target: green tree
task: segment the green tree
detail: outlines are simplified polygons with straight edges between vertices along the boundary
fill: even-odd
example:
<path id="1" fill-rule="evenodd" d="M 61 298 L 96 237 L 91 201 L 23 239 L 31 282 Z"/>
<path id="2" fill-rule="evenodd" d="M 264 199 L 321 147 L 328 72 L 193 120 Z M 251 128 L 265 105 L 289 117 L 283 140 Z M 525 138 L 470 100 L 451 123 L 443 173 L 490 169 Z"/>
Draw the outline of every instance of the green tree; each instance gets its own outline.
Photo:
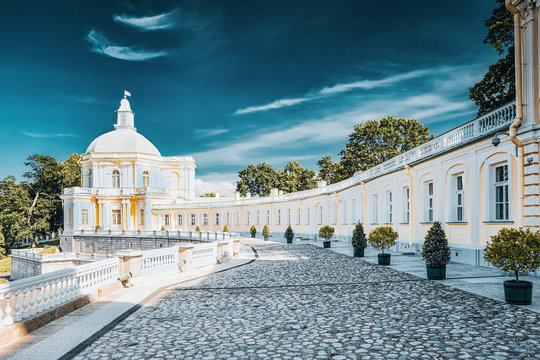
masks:
<path id="1" fill-rule="evenodd" d="M 317 163 L 319 169 L 318 178 L 325 181 L 329 184 L 331 184 L 345 179 L 345 173 L 342 165 L 340 161 L 334 162 L 332 161 L 330 156 L 327 156 L 320 159 Z"/>
<path id="2" fill-rule="evenodd" d="M 362 224 L 358 221 L 353 231 L 352 236 L 351 242 L 353 248 L 362 250 L 366 248 L 367 246 L 367 240 Z"/>
<path id="3" fill-rule="evenodd" d="M 253 224 L 250 229 L 250 233 L 252 238 L 255 238 L 257 231 L 255 226 Z"/>
<path id="4" fill-rule="evenodd" d="M 286 193 L 308 190 L 317 187 L 316 174 L 314 171 L 304 168 L 302 168 L 298 162 L 290 162 L 285 165 L 283 172 L 281 172 L 281 178 L 282 180 L 279 189 Z"/>
<path id="5" fill-rule="evenodd" d="M 0 228 L 0 259 L 4 258 L 6 255 L 8 249 L 5 240 L 2 230 L 1 226 Z"/>
<path id="6" fill-rule="evenodd" d="M 514 36 L 514 28 L 512 14 L 506 9 L 504 0 L 496 0 L 497 5 L 490 18 L 485 21 L 485 24 L 488 29 L 488 33 L 484 41 L 485 44 L 489 44 L 495 48 L 499 55 L 505 56 L 489 67 L 488 71 L 481 80 L 469 89 L 470 97 L 479 107 L 478 112 L 479 116 L 515 100 L 515 69 L 513 40 Z"/>
<path id="7" fill-rule="evenodd" d="M 263 228 L 262 234 L 264 238 L 265 242 L 270 237 L 271 233 L 269 228 L 266 224 Z"/>
<path id="8" fill-rule="evenodd" d="M 432 139 L 434 136 L 429 134 L 429 129 L 416 120 L 389 116 L 376 120 L 372 120 L 356 125 L 353 132 L 350 135 L 345 149 L 340 152 L 342 169 L 340 179 L 351 177 L 355 172 L 366 170 L 398 155 L 422 144 Z"/>
<path id="9" fill-rule="evenodd" d="M 495 235 L 491 237 L 491 241 L 487 243 L 484 252 L 484 259 L 489 262 L 494 266 L 506 272 L 513 272 L 518 283 L 520 271 L 525 275 L 530 272 L 534 271 L 540 267 L 540 232 L 531 232 L 528 228 L 527 230 L 510 228 L 503 228 Z"/>
<path id="10" fill-rule="evenodd" d="M 19 240 L 31 239 L 33 235 L 27 221 L 27 210 L 32 201 L 28 191 L 28 186 L 19 182 L 12 176 L 9 176 L 0 181 L 0 224 L 5 243 L 5 247 L 9 249 L 14 247 Z"/>
<path id="11" fill-rule="evenodd" d="M 335 230 L 334 228 L 329 225 L 325 225 L 319 229 L 318 234 L 319 237 L 324 239 L 327 241 L 333 237 Z"/>
<path id="12" fill-rule="evenodd" d="M 441 225 L 437 220 L 428 231 L 423 245 L 422 254 L 427 266 L 432 267 L 439 267 L 447 265 L 450 261 L 451 257 L 451 251 L 444 231 Z"/>
<path id="13" fill-rule="evenodd" d="M 206 193 L 200 196 L 201 197 L 208 197 L 212 198 L 216 197 L 216 194 L 212 192 L 210 193 Z"/>
<path id="14" fill-rule="evenodd" d="M 239 175 L 240 180 L 237 183 L 236 190 L 245 196 L 249 192 L 253 196 L 266 196 L 270 195 L 271 189 L 278 186 L 281 180 L 279 175 L 273 167 L 265 163 L 262 163 L 257 165 L 249 165 L 246 169 L 240 170 Z"/>
<path id="15" fill-rule="evenodd" d="M 228 232 L 229 232 L 229 229 L 227 225 L 225 225 L 222 232 L 225 232 L 223 233 Z"/>
<path id="16" fill-rule="evenodd" d="M 294 237 L 294 233 L 292 228 L 291 225 L 289 225 L 286 230 L 284 236 L 290 243 L 292 241 Z"/>
<path id="17" fill-rule="evenodd" d="M 388 249 L 394 245 L 399 236 L 393 229 L 391 226 L 379 226 L 372 230 L 369 235 L 369 242 L 373 248 L 381 250 L 384 255 L 384 250 Z"/>
<path id="18" fill-rule="evenodd" d="M 196 231 L 200 232 L 201 230 L 199 226 L 197 224 L 195 231 Z"/>

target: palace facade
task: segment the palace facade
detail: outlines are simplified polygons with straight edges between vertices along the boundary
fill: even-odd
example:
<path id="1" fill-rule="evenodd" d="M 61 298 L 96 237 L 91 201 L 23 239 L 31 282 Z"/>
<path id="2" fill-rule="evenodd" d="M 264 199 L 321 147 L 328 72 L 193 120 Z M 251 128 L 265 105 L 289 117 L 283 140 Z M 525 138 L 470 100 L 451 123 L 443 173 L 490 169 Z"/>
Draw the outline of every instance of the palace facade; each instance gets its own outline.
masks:
<path id="1" fill-rule="evenodd" d="M 418 253 L 428 229 L 436 221 L 442 222 L 452 249 L 452 260 L 477 265 L 484 265 L 482 251 L 488 238 L 504 227 L 540 228 L 539 152 L 540 132 L 540 102 L 538 60 L 538 7 L 535 2 L 513 1 L 518 5 L 510 5 L 516 19 L 516 101 L 462 125 L 420 146 L 344 181 L 330 185 L 320 182 L 316 189 L 283 195 L 275 188 L 269 197 L 256 198 L 242 197 L 237 193 L 233 198 L 194 198 L 194 181 L 195 161 L 190 157 L 162 157 L 157 149 L 134 129 L 133 115 L 128 100 L 124 98 L 117 112 L 116 129 L 95 139 L 82 157 L 83 187 L 66 189 L 63 196 L 65 213 L 65 235 L 97 229 L 127 234 L 154 231 L 194 230 L 198 225 L 202 231 L 221 231 L 226 224 L 231 231 L 247 234 L 253 224 L 261 234 L 263 226 L 268 225 L 274 237 L 282 237 L 287 226 L 291 225 L 297 236 L 315 238 L 321 225 L 333 225 L 339 240 L 348 241 L 358 220 L 363 223 L 367 232 L 377 226 L 390 225 L 400 234 L 396 251 Z"/>

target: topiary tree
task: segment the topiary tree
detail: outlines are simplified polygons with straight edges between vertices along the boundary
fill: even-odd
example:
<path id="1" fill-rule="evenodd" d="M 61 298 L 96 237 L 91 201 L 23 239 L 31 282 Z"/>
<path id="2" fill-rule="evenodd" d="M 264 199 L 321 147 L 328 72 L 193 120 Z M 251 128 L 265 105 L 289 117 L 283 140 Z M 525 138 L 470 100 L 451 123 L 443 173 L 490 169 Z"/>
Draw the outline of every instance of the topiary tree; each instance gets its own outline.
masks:
<path id="1" fill-rule="evenodd" d="M 334 228 L 328 225 L 325 225 L 319 229 L 318 235 L 319 237 L 324 239 L 327 241 L 333 237 L 335 230 Z"/>
<path id="2" fill-rule="evenodd" d="M 227 225 L 225 225 L 223 229 L 223 232 L 229 232 L 229 229 Z"/>
<path id="3" fill-rule="evenodd" d="M 197 224 L 195 231 L 201 232 L 199 231 L 201 231 L 199 226 Z"/>
<path id="4" fill-rule="evenodd" d="M 450 262 L 451 252 L 445 233 L 441 225 L 437 220 L 429 230 L 425 238 L 422 251 L 422 257 L 424 258 L 425 262 L 428 267 L 441 267 L 446 265 Z"/>
<path id="5" fill-rule="evenodd" d="M 292 241 L 294 237 L 294 233 L 292 229 L 291 225 L 289 225 L 286 230 L 284 235 L 288 242 L 292 242 Z"/>
<path id="6" fill-rule="evenodd" d="M 484 250 L 484 259 L 489 262 L 494 266 L 506 272 L 512 272 L 515 274 L 516 282 L 519 282 L 519 273 L 521 272 L 525 275 L 530 272 L 534 271 L 540 267 L 540 234 L 538 231 L 534 233 L 528 229 L 524 230 L 521 228 L 517 229 L 511 228 L 503 228 L 495 235 L 491 237 L 491 242 L 488 242 Z"/>
<path id="7" fill-rule="evenodd" d="M 271 233 L 269 228 L 266 224 L 263 228 L 262 234 L 264 238 L 265 241 L 268 240 L 268 236 L 269 237 Z"/>
<path id="8" fill-rule="evenodd" d="M 250 233 L 252 238 L 255 238 L 257 231 L 255 226 L 253 224 L 250 229 Z"/>
<path id="9" fill-rule="evenodd" d="M 373 248 L 381 250 L 384 255 L 384 250 L 388 249 L 393 246 L 394 246 L 396 241 L 399 236 L 393 229 L 391 226 L 380 226 L 372 230 L 369 235 L 369 242 Z"/>
<path id="10" fill-rule="evenodd" d="M 362 224 L 358 221 L 353 231 L 352 236 L 351 242 L 353 248 L 362 250 L 366 248 L 367 246 L 367 238 L 366 238 Z"/>

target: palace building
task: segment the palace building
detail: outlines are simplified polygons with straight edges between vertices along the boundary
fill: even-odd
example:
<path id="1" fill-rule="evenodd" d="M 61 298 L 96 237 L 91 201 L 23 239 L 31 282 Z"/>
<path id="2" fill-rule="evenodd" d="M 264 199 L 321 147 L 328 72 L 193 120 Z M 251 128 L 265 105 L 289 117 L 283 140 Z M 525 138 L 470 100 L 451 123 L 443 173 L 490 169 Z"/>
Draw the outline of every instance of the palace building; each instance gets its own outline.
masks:
<path id="1" fill-rule="evenodd" d="M 321 181 L 316 189 L 284 195 L 274 188 L 270 196 L 260 198 L 242 197 L 237 194 L 232 198 L 195 198 L 194 193 L 195 160 L 190 157 L 162 157 L 158 149 L 134 129 L 134 114 L 126 97 L 120 102 L 115 129 L 95 139 L 82 156 L 83 187 L 66 189 L 63 196 L 65 213 L 65 234 L 73 236 L 87 230 L 120 233 L 129 236 L 146 232 L 194 230 L 198 225 L 202 231 L 221 231 L 226 224 L 231 231 L 247 234 L 253 224 L 261 234 L 263 226 L 268 225 L 274 237 L 282 237 L 287 226 L 291 225 L 296 236 L 315 238 L 320 227 L 329 224 L 335 228 L 337 240 L 349 241 L 354 225 L 359 221 L 363 223 L 367 232 L 377 226 L 390 225 L 400 234 L 396 251 L 419 252 L 427 231 L 435 221 L 441 222 L 449 240 L 453 260 L 476 265 L 485 265 L 481 251 L 490 237 L 504 227 L 540 228 L 539 152 L 540 132 L 540 112 L 538 28 L 538 7 L 532 2 L 521 2 L 512 9 L 516 14 L 516 101 L 462 125 L 416 148 L 339 183 L 327 185 Z"/>

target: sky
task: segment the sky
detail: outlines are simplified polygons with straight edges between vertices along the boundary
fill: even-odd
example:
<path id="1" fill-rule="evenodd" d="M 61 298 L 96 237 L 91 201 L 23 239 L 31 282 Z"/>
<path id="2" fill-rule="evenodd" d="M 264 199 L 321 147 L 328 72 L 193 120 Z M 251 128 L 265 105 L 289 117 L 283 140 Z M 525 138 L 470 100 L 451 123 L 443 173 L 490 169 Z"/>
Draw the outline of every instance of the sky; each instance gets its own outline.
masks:
<path id="1" fill-rule="evenodd" d="M 13 175 L 22 180 L 25 158 L 35 153 L 52 156 L 61 162 L 73 152 L 83 153 L 94 138 L 114 128 L 116 110 L 125 90 L 129 90 L 137 129 L 155 145 L 164 156 L 192 155 L 197 163 L 197 193 L 216 192 L 230 195 L 234 190 L 238 171 L 252 164 L 266 162 L 278 169 L 293 160 L 317 172 L 317 160 L 326 155 L 337 161 L 355 124 L 389 115 L 417 119 L 437 135 L 476 117 L 477 106 L 468 98 L 468 88 L 479 80 L 498 56 L 490 46 L 482 43 L 487 31 L 483 23 L 495 6 L 495 0 L 411 1 L 396 0 L 374 1 L 360 0 L 216 1 L 50 1 L 2 0 L 0 6 L 0 176 Z"/>

